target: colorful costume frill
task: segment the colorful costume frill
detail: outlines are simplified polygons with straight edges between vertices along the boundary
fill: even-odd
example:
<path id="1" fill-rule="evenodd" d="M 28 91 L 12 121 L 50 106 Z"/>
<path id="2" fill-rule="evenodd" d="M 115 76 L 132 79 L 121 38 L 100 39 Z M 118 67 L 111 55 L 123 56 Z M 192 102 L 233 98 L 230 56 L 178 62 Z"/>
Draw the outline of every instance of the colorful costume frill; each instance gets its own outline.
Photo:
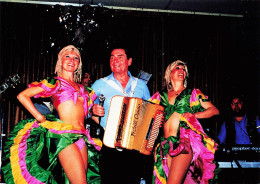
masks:
<path id="1" fill-rule="evenodd" d="M 154 156 L 155 160 L 153 178 L 153 183 L 160 184 L 166 184 L 169 171 L 167 166 L 167 162 L 166 155 L 168 154 L 172 157 L 176 156 L 182 153 L 190 153 L 192 150 L 193 156 L 192 161 L 187 174 L 185 181 L 185 183 L 196 183 L 207 184 L 210 180 L 214 178 L 214 171 L 216 167 L 213 161 L 214 159 L 214 153 L 217 148 L 217 144 L 211 138 L 207 136 L 202 127 L 197 119 L 193 116 L 187 119 L 181 116 L 178 131 L 178 133 L 176 137 L 161 138 L 161 142 L 156 147 Z M 192 90 L 190 89 L 185 89 L 175 100 L 174 105 L 169 104 L 168 99 L 167 93 L 165 91 L 161 96 L 161 102 L 164 107 L 165 105 L 166 118 L 166 122 L 175 111 L 181 114 L 188 112 L 193 114 L 204 110 L 201 105 L 199 100 L 207 101 L 207 97 L 201 93 L 201 91 L 197 89 Z"/>
<path id="2" fill-rule="evenodd" d="M 5 182 L 9 184 L 12 183 L 31 183 L 35 184 L 40 183 L 50 183 L 52 184 L 68 182 L 57 157 L 60 151 L 70 145 L 83 138 L 86 144 L 88 152 L 88 168 L 87 179 L 88 183 L 100 183 L 99 166 L 98 168 L 99 160 L 99 152 L 103 143 L 98 139 L 92 139 L 89 134 L 88 130 L 83 130 L 77 129 L 70 124 L 66 124 L 52 115 L 46 115 L 46 121 L 42 123 L 38 123 L 35 119 L 28 119 L 20 121 L 15 127 L 6 140 L 4 150 L 3 157 L 2 170 Z M 58 80 L 45 80 L 38 85 L 44 85 L 50 92 L 57 88 L 60 84 Z M 92 103 L 91 93 L 90 92 L 88 103 L 90 107 Z"/>

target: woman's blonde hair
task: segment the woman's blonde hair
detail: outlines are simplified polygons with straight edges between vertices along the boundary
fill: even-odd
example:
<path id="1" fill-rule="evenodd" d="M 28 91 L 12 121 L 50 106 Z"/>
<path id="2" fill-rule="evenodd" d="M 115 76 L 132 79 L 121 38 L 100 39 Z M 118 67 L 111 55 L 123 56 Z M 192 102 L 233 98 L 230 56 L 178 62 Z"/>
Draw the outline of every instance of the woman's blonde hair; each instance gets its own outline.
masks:
<path id="1" fill-rule="evenodd" d="M 55 69 L 55 75 L 56 73 L 58 77 L 61 76 L 62 72 L 62 57 L 63 57 L 65 52 L 68 51 L 72 51 L 76 52 L 79 56 L 79 64 L 78 69 L 74 72 L 74 76 L 73 77 L 75 82 L 79 82 L 81 81 L 82 71 L 82 63 L 80 53 L 78 49 L 74 46 L 73 45 L 69 45 L 65 47 L 59 52 L 58 57 L 58 58 Z"/>
<path id="2" fill-rule="evenodd" d="M 183 84 L 186 89 L 187 85 L 187 77 L 189 76 L 188 69 L 186 63 L 180 60 L 176 60 L 178 61 L 175 61 L 168 65 L 168 66 L 165 73 L 165 79 L 168 92 L 172 87 L 171 82 L 170 75 L 175 66 L 182 65 L 183 65 L 186 71 L 186 79 L 185 77 L 184 82 Z"/>

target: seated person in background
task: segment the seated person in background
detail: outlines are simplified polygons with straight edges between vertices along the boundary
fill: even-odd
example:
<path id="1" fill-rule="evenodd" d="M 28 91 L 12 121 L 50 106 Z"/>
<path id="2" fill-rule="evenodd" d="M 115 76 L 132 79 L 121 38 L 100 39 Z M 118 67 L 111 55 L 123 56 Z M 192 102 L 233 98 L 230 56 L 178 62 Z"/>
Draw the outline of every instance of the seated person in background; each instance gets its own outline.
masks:
<path id="1" fill-rule="evenodd" d="M 258 117 L 256 116 L 252 116 L 247 110 L 246 106 L 245 101 L 242 95 L 234 95 L 231 97 L 230 106 L 230 112 L 225 120 L 221 126 L 220 131 L 218 137 L 220 144 L 234 145 L 237 144 L 248 144 L 259 145 L 260 130 L 259 125 L 260 127 L 260 122 Z"/>
<path id="2" fill-rule="evenodd" d="M 91 137 L 94 138 L 98 138 L 103 139 L 104 131 L 102 127 L 98 124 L 90 117 L 86 117 L 85 122 L 85 126 L 89 131 Z M 90 87 L 92 84 L 92 77 L 90 73 L 90 71 L 85 70 L 83 73 L 83 77 L 81 83 L 85 88 L 89 93 L 92 89 Z"/>
<path id="3" fill-rule="evenodd" d="M 82 85 L 85 87 L 90 87 L 92 84 L 92 78 L 89 71 L 85 71 L 83 74 Z"/>

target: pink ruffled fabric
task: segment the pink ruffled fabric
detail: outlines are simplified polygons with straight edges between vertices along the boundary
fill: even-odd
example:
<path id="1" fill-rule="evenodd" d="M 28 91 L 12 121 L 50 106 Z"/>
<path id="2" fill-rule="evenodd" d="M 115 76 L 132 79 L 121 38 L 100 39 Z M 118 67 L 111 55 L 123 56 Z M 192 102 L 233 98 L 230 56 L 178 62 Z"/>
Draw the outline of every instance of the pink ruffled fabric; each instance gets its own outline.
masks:
<path id="1" fill-rule="evenodd" d="M 40 82 L 34 82 L 28 85 L 28 87 L 40 87 L 44 89 L 45 91 L 42 92 L 34 96 L 34 98 L 38 98 L 42 97 L 44 98 L 49 97 L 55 94 L 59 90 L 60 86 L 60 81 L 59 83 L 58 79 L 54 85 L 47 83 L 49 82 L 45 79 Z"/>
<path id="2" fill-rule="evenodd" d="M 195 176 L 197 179 L 198 182 L 199 180 L 201 184 L 208 184 L 210 179 L 214 179 L 214 171 L 216 167 L 214 163 L 213 162 L 214 158 L 214 154 L 206 148 L 202 142 L 201 137 L 201 135 L 197 134 L 197 133 L 190 129 L 185 129 L 181 126 L 180 133 L 180 138 L 183 139 L 189 139 L 191 147 L 192 147 L 193 155 L 192 163 L 188 171 L 193 173 L 188 173 L 186 179 L 190 181 L 193 180 L 191 176 L 191 174 L 195 174 Z"/>
<path id="3" fill-rule="evenodd" d="M 214 161 L 214 154 L 216 149 L 217 151 L 217 146 L 216 142 L 207 136 L 198 120 L 197 120 L 194 115 L 186 119 L 182 116 L 180 119 L 179 133 L 177 137 L 168 137 L 167 139 L 163 139 L 161 143 L 157 147 L 155 151 L 155 158 L 154 173 L 153 182 L 157 184 L 167 183 L 168 173 L 169 175 L 169 170 L 167 166 L 166 153 L 173 157 L 182 154 L 193 153 L 193 157 L 187 174 L 184 183 L 187 184 L 197 183 L 204 184 L 208 184 L 210 179 L 214 179 L 214 173 L 216 166 L 213 161 Z M 188 95 L 190 108 L 196 112 L 201 110 L 199 99 L 207 100 L 207 96 L 203 95 L 197 88 L 192 91 L 190 98 Z M 167 100 L 167 96 L 163 96 L 165 97 L 165 106 L 169 107 L 170 105 Z M 171 108 L 168 112 L 169 114 L 173 113 L 175 109 L 171 110 Z"/>
<path id="4" fill-rule="evenodd" d="M 191 151 L 190 147 L 192 148 L 193 156 L 192 162 L 185 180 L 186 183 L 197 183 L 198 180 L 201 184 L 208 184 L 210 179 L 213 179 L 214 177 L 215 164 L 213 162 L 214 158 L 214 154 L 206 148 L 204 144 L 202 142 L 201 135 L 198 134 L 192 130 L 181 127 L 180 130 L 180 142 L 179 146 L 175 149 L 173 149 L 173 145 L 170 141 L 170 146 L 169 155 L 173 157 L 178 155 L 182 153 L 190 153 Z M 163 167 L 166 175 L 168 176 L 169 171 L 167 165 L 166 159 L 162 159 L 163 161 Z M 162 148 L 166 142 L 165 140 L 163 143 L 162 141 Z M 197 178 L 195 182 L 194 180 L 194 175 L 196 179 Z M 163 155 L 162 152 L 161 155 Z"/>
<path id="5" fill-rule="evenodd" d="M 147 100 L 156 104 L 160 104 L 160 97 L 161 99 L 159 92 L 156 92 L 152 97 Z"/>

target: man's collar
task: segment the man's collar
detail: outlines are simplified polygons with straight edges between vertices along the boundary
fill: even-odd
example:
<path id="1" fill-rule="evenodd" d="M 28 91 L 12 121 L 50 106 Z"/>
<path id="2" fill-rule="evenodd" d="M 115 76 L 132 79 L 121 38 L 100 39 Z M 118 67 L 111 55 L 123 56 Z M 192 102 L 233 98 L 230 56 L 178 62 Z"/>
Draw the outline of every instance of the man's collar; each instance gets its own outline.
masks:
<path id="1" fill-rule="evenodd" d="M 107 79 L 110 80 L 114 80 L 115 82 L 116 79 L 113 74 L 113 71 L 108 77 L 107 75 Z M 128 72 L 129 80 L 132 80 L 132 76 L 129 70 Z"/>

